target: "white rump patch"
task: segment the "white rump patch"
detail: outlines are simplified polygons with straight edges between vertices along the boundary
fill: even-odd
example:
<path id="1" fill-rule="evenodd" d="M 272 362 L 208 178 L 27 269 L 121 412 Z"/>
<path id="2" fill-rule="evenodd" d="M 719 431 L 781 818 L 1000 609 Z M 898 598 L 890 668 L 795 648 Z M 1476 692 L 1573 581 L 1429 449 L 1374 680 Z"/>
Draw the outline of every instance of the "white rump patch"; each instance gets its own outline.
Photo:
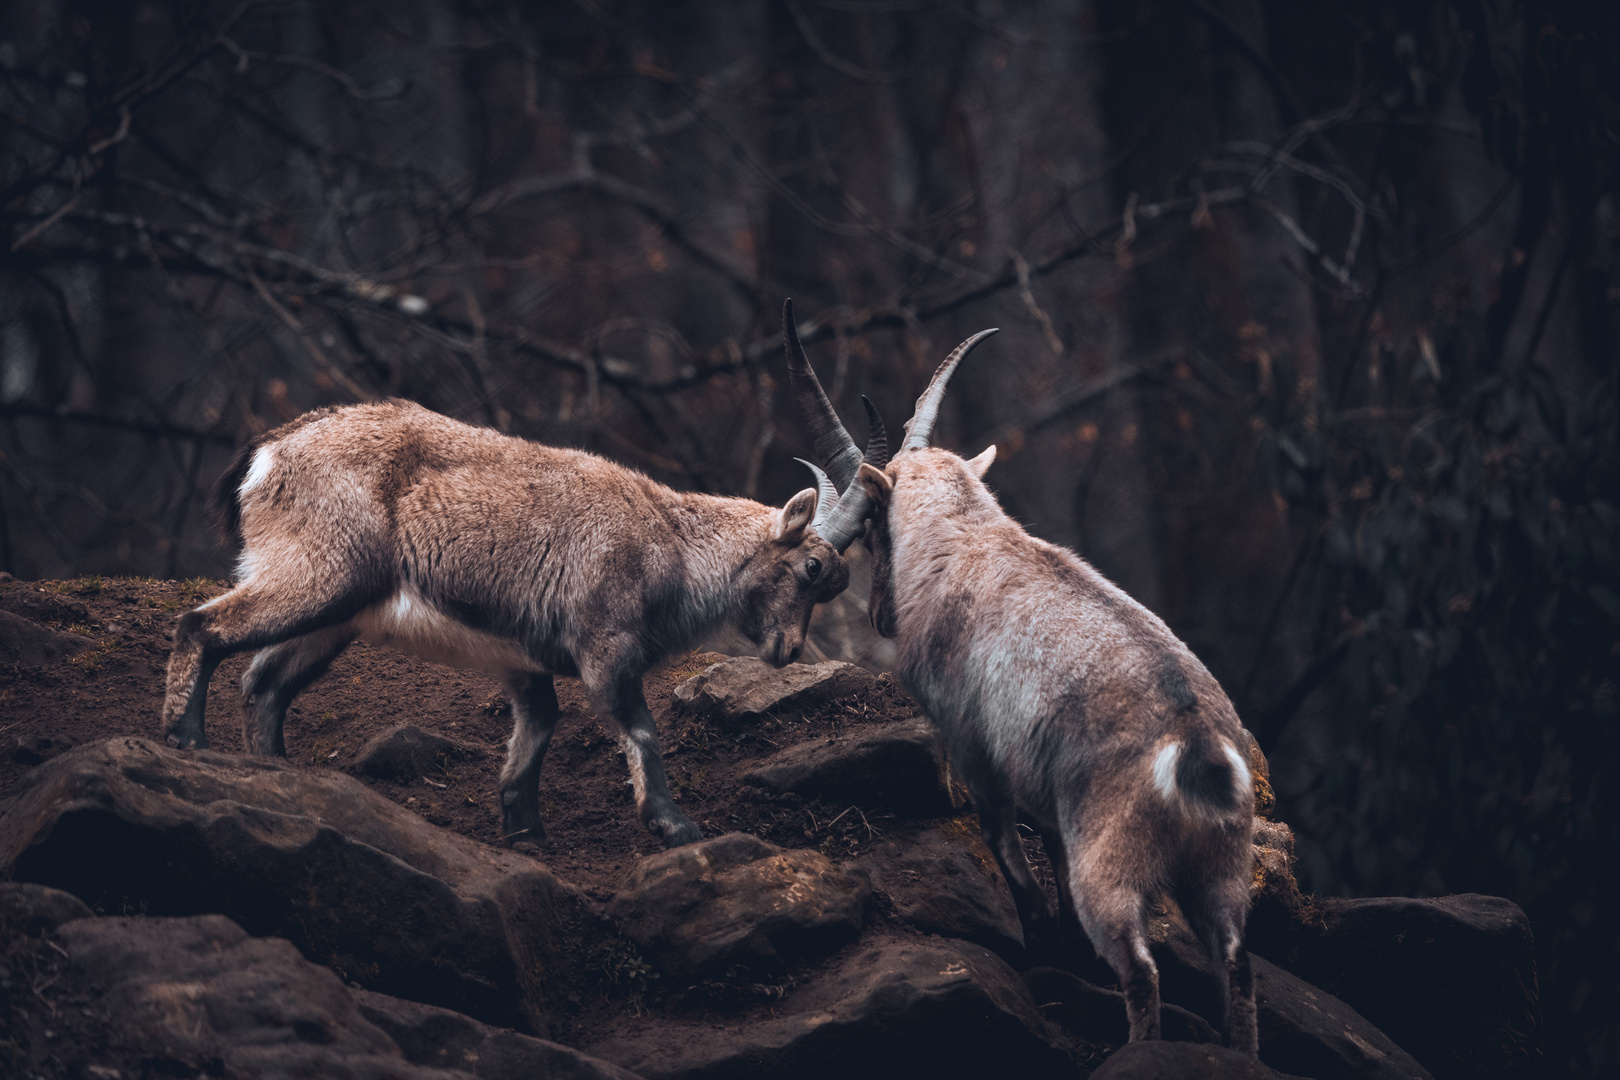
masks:
<path id="1" fill-rule="evenodd" d="M 1180 743 L 1172 742 L 1162 748 L 1155 757 L 1152 769 L 1154 785 L 1165 799 L 1171 799 L 1176 795 L 1175 778 L 1175 768 L 1181 749 Z"/>
<path id="2" fill-rule="evenodd" d="M 273 448 L 267 445 L 257 450 L 254 455 L 247 475 L 238 490 L 238 497 L 243 496 L 256 488 L 266 480 L 274 464 Z"/>
<path id="3" fill-rule="evenodd" d="M 1222 740 L 1222 748 L 1226 756 L 1233 767 L 1235 788 L 1241 793 L 1247 792 L 1251 784 L 1249 769 L 1241 754 L 1230 744 Z"/>

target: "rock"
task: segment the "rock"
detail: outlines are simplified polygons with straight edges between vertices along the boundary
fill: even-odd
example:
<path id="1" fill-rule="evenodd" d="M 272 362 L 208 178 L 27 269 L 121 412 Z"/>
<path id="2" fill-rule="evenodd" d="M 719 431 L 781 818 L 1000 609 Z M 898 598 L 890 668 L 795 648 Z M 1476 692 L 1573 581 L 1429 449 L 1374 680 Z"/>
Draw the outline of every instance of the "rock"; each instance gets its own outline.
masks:
<path id="1" fill-rule="evenodd" d="M 368 742 L 360 751 L 352 769 L 356 774 L 408 784 L 425 776 L 442 772 L 448 765 L 482 756 L 483 752 L 480 748 L 454 741 L 426 731 L 414 725 L 401 725 L 383 732 Z"/>
<path id="2" fill-rule="evenodd" d="M 1093 1080 L 1262 1080 L 1276 1080 L 1279 1074 L 1259 1061 L 1244 1054 L 1217 1046 L 1161 1041 L 1149 1041 L 1126 1045 L 1112 1055 L 1092 1074 Z"/>
<path id="3" fill-rule="evenodd" d="M 769 757 L 740 780 L 776 792 L 847 801 L 866 809 L 883 804 L 903 813 L 928 816 L 952 812 L 966 803 L 966 793 L 952 781 L 938 734 L 928 721 L 922 718 L 858 729 L 852 733 L 791 747 Z"/>
<path id="4" fill-rule="evenodd" d="M 458 1013 L 363 990 L 349 991 L 363 1017 L 391 1038 L 412 1065 L 465 1070 L 484 1080 L 531 1080 L 540 1076 L 549 1080 L 636 1080 L 635 1075 L 612 1064 L 552 1042 L 485 1025 Z"/>
<path id="5" fill-rule="evenodd" d="M 1055 1033 L 1040 1017 L 1018 975 L 990 951 L 964 942 L 894 942 L 861 950 L 794 993 L 772 1015 L 718 1032 L 710 1023 L 670 1026 L 653 1033 L 624 1022 L 620 1034 L 592 1047 L 591 1052 L 655 1080 L 747 1080 L 768 1075 L 773 1080 L 815 1080 L 838 1075 L 923 1076 L 943 1080 L 1008 1076 L 1035 1079 L 1075 1076 L 1075 1063 L 1054 1041 Z"/>
<path id="6" fill-rule="evenodd" d="M 82 603 L 65 599 L 37 588 L 14 583 L 10 588 L 0 589 L 0 610 L 36 623 L 87 623 L 89 619 L 88 609 Z"/>
<path id="7" fill-rule="evenodd" d="M 163 1075 L 316 1076 L 425 1078 L 463 1075 L 411 1068 L 391 1039 L 363 1018 L 335 973 L 304 960 L 289 942 L 275 938 L 250 938 L 242 928 L 219 914 L 177 919 L 111 917 L 68 922 L 58 929 L 58 938 L 77 972 L 102 992 L 95 1007 L 107 1016 L 114 1044 L 66 1075 L 111 1075 L 105 1054 L 135 1067 L 130 1075 L 147 1075 L 145 1061 L 163 1062 Z M 58 1051 L 78 1057 L 86 1049 L 69 1043 Z"/>
<path id="8" fill-rule="evenodd" d="M 716 664 L 675 687 L 673 697 L 676 707 L 697 716 L 722 720 L 750 720 L 771 711 L 790 710 L 805 712 L 875 686 L 875 677 L 863 669 L 847 663 L 828 661 L 814 665 L 790 664 L 778 669 L 754 657 L 738 657 Z"/>
<path id="9" fill-rule="evenodd" d="M 164 915 L 224 913 L 258 936 L 284 935 L 310 958 L 369 988 L 458 1010 L 488 1022 L 545 1032 L 549 996 L 568 992 L 564 941 L 575 939 L 586 908 L 582 897 L 533 860 L 440 830 L 341 772 L 301 769 L 281 759 L 174 750 L 139 738 L 118 738 L 79 747 L 29 772 L 0 817 L 0 876 L 65 888 L 94 906 Z"/>
<path id="10" fill-rule="evenodd" d="M 16 740 L 12 757 L 14 761 L 29 766 L 37 765 L 71 748 L 75 744 L 65 740 L 37 734 L 19 736 Z"/>
<path id="11" fill-rule="evenodd" d="M 93 645 L 91 640 L 76 634 L 63 633 L 0 609 L 0 664 L 12 664 L 22 667 L 38 667 L 77 655 Z"/>
<path id="12" fill-rule="evenodd" d="M 1099 987 L 1061 969 L 1037 966 L 1023 974 L 1032 997 L 1046 1019 L 1080 1041 L 1122 1047 L 1129 1041 L 1129 1027 L 1123 995 L 1120 991 Z M 1219 1045 L 1222 1037 L 1208 1021 L 1194 1013 L 1173 1004 L 1161 1004 L 1161 1027 L 1163 1040 Z"/>
<path id="13" fill-rule="evenodd" d="M 895 916 L 924 932 L 970 941 L 987 947 L 1006 958 L 1019 958 L 1025 945 L 1013 898 L 990 854 L 973 834 L 966 843 L 953 842 L 937 830 L 930 830 L 902 844 L 887 840 L 861 860 L 875 887 L 892 901 Z"/>
<path id="14" fill-rule="evenodd" d="M 1384 898 L 1315 900 L 1305 919 L 1293 923 L 1287 950 L 1279 954 L 1294 973 L 1343 999 L 1376 1024 L 1442 1080 L 1541 1076 L 1541 1022 L 1532 932 L 1523 910 L 1506 899 L 1467 894 L 1429 899 Z"/>
<path id="15" fill-rule="evenodd" d="M 647 857 L 638 864 L 606 911 L 624 934 L 654 958 L 669 976 L 685 979 L 740 963 L 771 968 L 790 958 L 829 950 L 860 934 L 872 888 L 864 872 L 844 870 L 816 851 L 786 851 L 749 834 L 734 833 Z"/>
<path id="16" fill-rule="evenodd" d="M 0 925 L 9 933 L 36 934 L 54 929 L 61 924 L 75 919 L 92 917 L 94 913 L 83 901 L 67 892 L 28 882 L 0 882 Z"/>
<path id="17" fill-rule="evenodd" d="M 1240 728 L 1243 742 L 1239 747 L 1249 765 L 1255 802 L 1254 812 L 1257 817 L 1270 818 L 1276 807 L 1276 797 L 1270 782 L 1269 764 L 1254 735 L 1246 728 Z"/>
<path id="18" fill-rule="evenodd" d="M 1354 1078 L 1394 1080 L 1428 1080 L 1430 1074 L 1419 1062 L 1345 1002 L 1251 952 L 1259 1021 L 1260 1059 L 1274 1069 L 1320 1080 L 1350 1080 Z M 1216 983 L 1209 973 L 1208 958 L 1179 913 L 1157 915 L 1149 919 L 1149 943 L 1160 971 L 1162 999 L 1196 1012 L 1218 1028 L 1222 1020 Z"/>

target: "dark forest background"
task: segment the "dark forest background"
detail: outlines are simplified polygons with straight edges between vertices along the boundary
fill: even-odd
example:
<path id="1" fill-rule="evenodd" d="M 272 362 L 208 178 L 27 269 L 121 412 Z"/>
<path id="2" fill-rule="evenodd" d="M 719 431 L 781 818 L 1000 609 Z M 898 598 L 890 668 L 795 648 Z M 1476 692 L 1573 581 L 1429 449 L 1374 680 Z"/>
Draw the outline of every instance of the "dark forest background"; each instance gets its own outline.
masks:
<path id="1" fill-rule="evenodd" d="M 313 406 L 400 395 L 474 423 L 606 454 L 670 484 L 779 501 L 807 483 L 792 457 L 808 450 L 780 386 L 780 301 L 791 294 L 830 396 L 850 419 L 867 393 L 895 426 L 948 348 L 985 325 L 1003 328 L 956 376 L 939 439 L 966 452 L 997 444 L 993 486 L 1033 533 L 1075 548 L 1168 621 L 1220 678 L 1270 757 L 1307 886 L 1327 894 L 1500 893 L 1526 907 L 1537 934 L 1551 1073 L 1586 1077 L 1620 1069 L 1617 673 L 1620 669 L 1620 265 L 1620 4 L 1460 0 L 1031 0 L 599 0 L 530 4 L 451 0 L 9 2 L 0 6 L 0 567 L 20 576 L 230 574 L 202 512 L 205 491 L 241 442 Z"/>

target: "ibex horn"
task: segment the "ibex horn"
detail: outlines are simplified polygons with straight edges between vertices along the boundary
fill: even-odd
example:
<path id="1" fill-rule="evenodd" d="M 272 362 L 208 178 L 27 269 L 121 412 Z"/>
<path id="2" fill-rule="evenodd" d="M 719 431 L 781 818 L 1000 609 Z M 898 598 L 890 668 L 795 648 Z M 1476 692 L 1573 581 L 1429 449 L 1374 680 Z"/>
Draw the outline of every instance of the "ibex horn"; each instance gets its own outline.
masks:
<path id="1" fill-rule="evenodd" d="M 902 451 L 929 447 L 932 432 L 947 384 L 957 365 L 980 341 L 998 332 L 998 327 L 978 332 L 957 346 L 936 371 L 930 383 L 917 401 L 913 416 L 905 425 L 906 436 L 902 444 Z"/>

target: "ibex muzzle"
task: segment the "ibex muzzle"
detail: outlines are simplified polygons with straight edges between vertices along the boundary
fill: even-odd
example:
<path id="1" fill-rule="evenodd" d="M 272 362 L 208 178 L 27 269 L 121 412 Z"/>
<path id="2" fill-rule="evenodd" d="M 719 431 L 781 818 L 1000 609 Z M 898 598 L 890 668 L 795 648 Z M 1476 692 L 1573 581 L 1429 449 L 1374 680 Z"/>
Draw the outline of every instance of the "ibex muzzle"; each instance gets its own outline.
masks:
<path id="1" fill-rule="evenodd" d="M 499 786 L 507 842 L 544 842 L 537 779 L 559 715 L 553 676 L 578 676 L 597 711 L 617 719 L 640 813 L 648 829 L 670 846 L 700 840 L 700 830 L 675 807 L 670 795 L 642 685 L 644 672 L 724 622 L 733 622 L 778 666 L 800 656 L 813 607 L 845 590 L 849 573 L 841 554 L 856 533 L 822 528 L 838 491 L 803 490 L 778 509 L 747 500 L 674 491 L 633 471 L 584 452 L 547 447 L 456 422 L 404 401 L 313 411 L 261 437 L 242 451 L 215 489 L 215 505 L 226 531 L 244 542 L 234 589 L 180 618 L 168 672 L 162 723 L 171 746 L 205 747 L 204 712 L 209 677 L 225 656 L 260 649 L 243 680 L 246 744 L 252 753 L 285 754 L 283 727 L 288 704 L 358 636 L 441 662 L 488 671 L 502 681 L 513 703 L 514 728 Z"/>
<path id="2" fill-rule="evenodd" d="M 982 333 L 953 351 L 919 401 L 902 448 L 884 470 L 862 463 L 856 479 L 873 507 L 867 541 L 875 560 L 869 612 L 876 629 L 897 640 L 896 673 L 945 736 L 952 761 L 972 792 L 984 836 L 1013 892 L 1028 942 L 1038 943 L 1056 928 L 1050 904 L 1031 873 L 1015 828 L 1019 810 L 1040 825 L 1059 885 L 1059 920 L 1079 924 L 1121 979 L 1133 1040 L 1159 1037 L 1158 974 L 1145 940 L 1147 905 L 1161 895 L 1173 895 L 1212 954 L 1226 1006 L 1226 1043 L 1251 1054 L 1258 1049 L 1254 993 L 1243 935 L 1248 910 L 1253 800 L 1239 719 L 1215 679 L 1165 624 L 1070 551 L 1032 537 L 1004 513 L 981 479 L 994 459 L 994 446 L 970 461 L 928 444 L 948 377 Z"/>

